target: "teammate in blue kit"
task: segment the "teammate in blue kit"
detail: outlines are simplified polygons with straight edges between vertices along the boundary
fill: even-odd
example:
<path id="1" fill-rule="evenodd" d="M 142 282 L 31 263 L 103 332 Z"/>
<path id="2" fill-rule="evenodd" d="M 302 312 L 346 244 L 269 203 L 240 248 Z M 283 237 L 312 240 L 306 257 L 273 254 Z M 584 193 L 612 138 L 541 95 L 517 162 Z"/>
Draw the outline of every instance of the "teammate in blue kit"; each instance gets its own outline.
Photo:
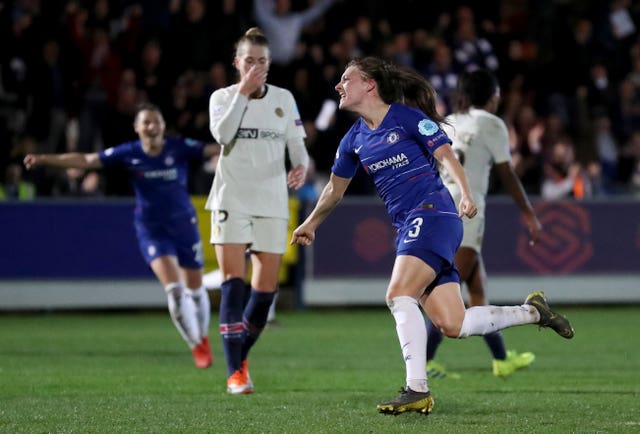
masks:
<path id="1" fill-rule="evenodd" d="M 137 111 L 133 127 L 140 139 L 122 144 L 97 153 L 78 153 L 27 155 L 23 162 L 28 169 L 38 166 L 52 166 L 68 168 L 94 169 L 118 165 L 128 168 L 137 199 L 134 215 L 134 224 L 141 253 L 164 288 L 167 295 L 169 312 L 175 326 L 192 351 L 196 366 L 207 369 L 213 362 L 208 336 L 210 317 L 210 304 L 208 295 L 202 284 L 203 268 L 202 244 L 197 224 L 196 214 L 190 199 L 187 187 L 188 163 L 190 159 L 209 157 L 219 153 L 220 145 L 203 143 L 187 139 L 165 137 L 165 121 L 159 108 L 150 104 L 144 104 Z"/>
<path id="2" fill-rule="evenodd" d="M 336 88 L 340 96 L 339 108 L 356 112 L 360 117 L 340 142 L 329 181 L 310 216 L 293 232 L 291 243 L 309 245 L 314 241 L 316 229 L 341 200 L 359 164 L 369 173 L 397 231 L 396 258 L 385 298 L 395 320 L 397 333 L 406 367 L 406 383 L 398 397 L 377 405 L 379 413 L 394 414 L 412 411 L 429 414 L 434 404 L 427 382 L 426 361 L 426 327 L 420 305 L 436 326 L 448 337 L 460 338 L 491 333 L 514 325 L 533 324 L 551 328 L 565 338 L 573 337 L 573 329 L 567 319 L 551 310 L 542 292 L 531 293 L 522 306 L 479 306 L 466 309 L 461 296 L 458 272 L 454 263 L 454 255 L 460 244 L 463 232 L 461 217 L 472 218 L 477 212 L 463 169 L 450 147 L 451 139 L 439 128 L 443 120 L 435 110 L 436 94 L 428 82 L 413 70 L 398 67 L 379 58 L 367 57 L 350 61 Z M 438 163 L 443 165 L 460 190 L 459 213 L 438 172 Z"/>

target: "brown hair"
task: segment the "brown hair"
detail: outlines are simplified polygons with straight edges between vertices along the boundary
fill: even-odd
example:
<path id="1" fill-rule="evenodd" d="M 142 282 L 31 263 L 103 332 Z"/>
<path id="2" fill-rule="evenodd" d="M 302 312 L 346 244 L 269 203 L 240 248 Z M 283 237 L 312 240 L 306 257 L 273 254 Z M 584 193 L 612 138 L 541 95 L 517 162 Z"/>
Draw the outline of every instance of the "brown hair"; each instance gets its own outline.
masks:
<path id="1" fill-rule="evenodd" d="M 146 111 L 148 111 L 157 112 L 164 121 L 164 117 L 162 112 L 158 105 L 148 102 L 144 102 L 137 105 L 134 118 L 134 122 L 136 122 L 141 112 Z"/>
<path id="2" fill-rule="evenodd" d="M 390 62 L 376 57 L 364 57 L 351 60 L 346 67 L 353 66 L 359 69 L 364 79 L 371 79 L 376 82 L 381 99 L 388 104 L 395 102 L 405 104 L 420 109 L 431 119 L 439 124 L 445 123 L 444 118 L 436 110 L 437 93 L 428 81 L 421 75 L 411 68 L 397 66 Z"/>

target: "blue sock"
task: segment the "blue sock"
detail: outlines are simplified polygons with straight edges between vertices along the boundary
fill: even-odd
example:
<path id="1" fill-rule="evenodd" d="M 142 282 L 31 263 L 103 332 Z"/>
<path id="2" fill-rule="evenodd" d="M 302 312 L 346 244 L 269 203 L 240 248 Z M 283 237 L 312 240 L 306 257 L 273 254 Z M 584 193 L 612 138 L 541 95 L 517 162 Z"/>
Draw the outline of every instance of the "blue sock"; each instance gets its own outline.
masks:
<path id="1" fill-rule="evenodd" d="M 243 301 L 243 309 L 245 308 L 250 298 L 252 288 L 250 283 L 245 283 Z"/>
<path id="2" fill-rule="evenodd" d="M 251 348 L 255 343 L 266 324 L 270 306 L 275 296 L 275 292 L 259 292 L 252 288 L 251 295 L 244 311 L 243 319 L 244 335 L 244 341 L 242 349 L 242 360 L 246 359 Z"/>
<path id="3" fill-rule="evenodd" d="M 435 357 L 438 348 L 444 337 L 442 332 L 432 323 L 430 319 L 427 319 L 427 361 L 433 360 Z"/>
<path id="4" fill-rule="evenodd" d="M 220 332 L 228 370 L 228 376 L 231 376 L 235 371 L 240 369 L 242 360 L 241 356 L 243 339 L 242 315 L 244 303 L 244 290 L 245 284 L 243 280 L 239 278 L 233 278 L 226 281 L 221 284 L 220 316 Z"/>
<path id="5" fill-rule="evenodd" d="M 483 336 L 483 337 L 491 352 L 494 359 L 502 360 L 506 360 L 506 351 L 502 333 L 499 331 L 489 334 Z"/>

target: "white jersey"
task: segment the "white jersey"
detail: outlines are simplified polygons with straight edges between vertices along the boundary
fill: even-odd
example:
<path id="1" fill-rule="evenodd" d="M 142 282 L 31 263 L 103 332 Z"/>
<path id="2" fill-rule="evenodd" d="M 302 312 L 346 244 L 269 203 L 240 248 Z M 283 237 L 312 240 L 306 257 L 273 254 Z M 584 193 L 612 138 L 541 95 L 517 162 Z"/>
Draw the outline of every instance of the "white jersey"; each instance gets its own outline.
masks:
<path id="1" fill-rule="evenodd" d="M 236 211 L 252 216 L 284 218 L 288 219 L 289 215 L 285 160 L 285 147 L 289 147 L 289 153 L 294 167 L 300 164 L 308 165 L 308 158 L 303 140 L 306 136 L 294 98 L 288 90 L 268 84 L 266 94 L 260 99 L 249 99 L 238 93 L 238 84 L 227 87 L 216 90 L 210 97 L 210 126 L 213 136 L 222 146 L 222 151 L 206 206 L 210 210 Z"/>
<path id="2" fill-rule="evenodd" d="M 482 109 L 472 108 L 467 112 L 451 114 L 446 118 L 448 124 L 442 124 L 443 129 L 452 140 L 452 148 L 457 157 L 464 168 L 472 195 L 480 214 L 484 212 L 491 168 L 496 164 L 510 161 L 510 157 L 507 128 L 500 118 Z M 444 168 L 439 167 L 445 184 L 452 194 L 457 204 L 461 196 L 458 186 Z"/>

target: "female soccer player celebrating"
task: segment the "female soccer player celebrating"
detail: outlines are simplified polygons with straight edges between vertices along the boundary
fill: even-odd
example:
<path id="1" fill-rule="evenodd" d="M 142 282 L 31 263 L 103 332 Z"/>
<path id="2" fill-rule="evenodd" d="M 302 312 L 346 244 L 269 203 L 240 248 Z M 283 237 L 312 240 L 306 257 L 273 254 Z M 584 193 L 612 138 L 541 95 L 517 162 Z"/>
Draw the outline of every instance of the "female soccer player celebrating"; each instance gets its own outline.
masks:
<path id="1" fill-rule="evenodd" d="M 206 207 L 212 211 L 211 241 L 214 245 L 222 274 L 220 316 L 220 330 L 228 368 L 227 391 L 232 394 L 253 393 L 253 384 L 248 373 L 248 354 L 266 324 L 269 308 L 275 296 L 282 255 L 286 249 L 289 212 L 287 186 L 298 190 L 304 183 L 309 159 L 304 143 L 305 134 L 295 101 L 290 91 L 266 83 L 270 60 L 270 51 L 267 39 L 257 28 L 251 28 L 237 42 L 234 64 L 239 74 L 239 83 L 217 90 L 210 97 L 210 128 L 213 136 L 223 147 Z M 244 297 L 246 267 L 245 252 L 248 247 L 251 253 L 252 272 L 250 296 L 245 308 Z M 285 156 L 287 149 L 293 167 L 287 175 L 285 168 Z"/>
<path id="2" fill-rule="evenodd" d="M 454 263 L 454 255 L 461 241 L 463 230 L 460 217 L 473 218 L 477 212 L 463 169 L 451 149 L 451 141 L 440 129 L 441 118 L 435 110 L 435 91 L 424 78 L 412 70 L 399 68 L 380 59 L 369 57 L 350 61 L 336 88 L 340 96 L 339 108 L 356 112 L 360 117 L 340 142 L 329 181 L 313 211 L 294 232 L 291 242 L 307 246 L 314 240 L 316 229 L 342 198 L 359 164 L 370 174 L 397 231 L 396 258 L 385 298 L 396 323 L 396 329 L 406 366 L 406 385 L 398 397 L 378 405 L 378 412 L 392 414 L 413 411 L 428 414 L 435 404 L 428 387 L 426 369 L 426 327 L 419 305 L 423 307 L 430 319 L 446 336 L 459 338 L 490 333 L 511 326 L 532 323 L 551 328 L 565 338 L 573 337 L 573 330 L 567 319 L 551 311 L 542 292 L 531 293 L 522 306 L 480 306 L 466 309 L 461 296 L 458 272 Z M 455 181 L 461 193 L 458 212 L 450 194 L 438 174 L 437 162 L 441 163 Z"/>
<path id="3" fill-rule="evenodd" d="M 210 306 L 208 294 L 202 284 L 203 268 L 202 244 L 197 225 L 196 215 L 187 188 L 188 159 L 209 157 L 219 153 L 220 147 L 216 144 L 207 145 L 188 139 L 165 137 L 165 121 L 159 108 L 150 104 L 144 104 L 139 108 L 135 117 L 134 128 L 140 139 L 95 153 L 78 153 L 27 155 L 23 162 L 28 169 L 38 166 L 53 166 L 69 168 L 94 169 L 118 165 L 128 168 L 137 199 L 134 217 L 136 233 L 141 253 L 164 288 L 167 295 L 169 312 L 174 324 L 191 349 L 197 366 L 204 369 L 213 363 L 208 336 L 210 316 Z"/>

